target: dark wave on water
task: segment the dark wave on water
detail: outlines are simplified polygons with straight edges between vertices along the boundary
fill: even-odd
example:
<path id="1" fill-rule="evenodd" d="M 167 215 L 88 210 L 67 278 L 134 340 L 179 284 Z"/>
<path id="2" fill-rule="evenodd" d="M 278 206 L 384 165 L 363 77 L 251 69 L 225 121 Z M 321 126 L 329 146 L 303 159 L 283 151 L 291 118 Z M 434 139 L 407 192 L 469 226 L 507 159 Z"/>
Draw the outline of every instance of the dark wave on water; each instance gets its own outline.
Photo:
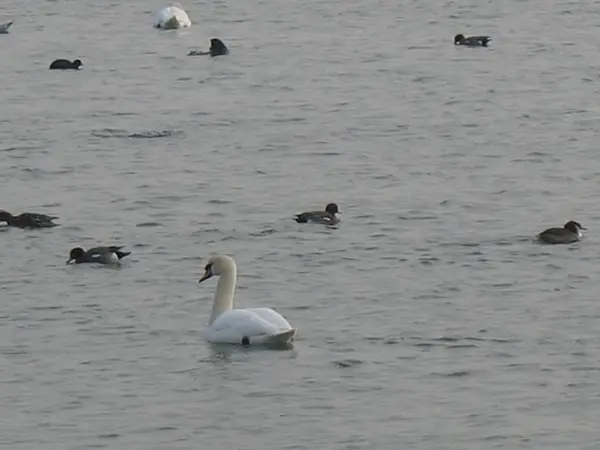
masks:
<path id="1" fill-rule="evenodd" d="M 144 139 L 154 139 L 163 138 L 181 135 L 184 135 L 183 131 L 177 130 L 157 130 L 130 132 L 125 130 L 104 128 L 106 129 L 92 131 L 92 136 L 103 138 L 121 138 Z"/>

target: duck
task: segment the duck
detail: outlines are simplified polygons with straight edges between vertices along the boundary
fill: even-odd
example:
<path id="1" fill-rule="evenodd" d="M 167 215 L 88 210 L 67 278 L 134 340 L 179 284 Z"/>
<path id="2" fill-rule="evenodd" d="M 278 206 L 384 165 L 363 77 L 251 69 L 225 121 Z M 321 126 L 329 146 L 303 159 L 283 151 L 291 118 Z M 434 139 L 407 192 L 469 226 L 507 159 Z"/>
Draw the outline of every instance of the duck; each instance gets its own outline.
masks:
<path id="1" fill-rule="evenodd" d="M 25 212 L 16 216 L 4 210 L 0 210 L 0 222 L 6 222 L 7 226 L 10 226 L 25 229 L 48 228 L 57 226 L 59 225 L 53 222 L 59 217 L 42 214 Z"/>
<path id="2" fill-rule="evenodd" d="M 568 244 L 579 241 L 583 236 L 582 230 L 588 230 L 578 222 L 571 220 L 565 224 L 562 228 L 557 227 L 549 228 L 539 233 L 537 237 L 541 242 L 549 244 Z"/>
<path id="3" fill-rule="evenodd" d="M 70 250 L 69 257 L 66 263 L 69 264 L 73 263 L 77 264 L 86 263 L 115 264 L 120 264 L 120 260 L 131 254 L 131 252 L 120 251 L 124 246 L 101 246 L 92 248 L 86 251 L 82 247 L 77 247 Z"/>
<path id="4" fill-rule="evenodd" d="M 204 274 L 199 280 L 200 284 L 215 276 L 219 277 L 217 285 L 211 314 L 205 334 L 207 341 L 213 344 L 229 344 L 247 346 L 264 346 L 268 347 L 287 348 L 293 343 L 297 332 L 284 317 L 272 309 L 264 307 L 258 308 L 234 309 L 234 295 L 237 277 L 237 267 L 234 259 L 226 255 L 215 255 L 210 258 L 204 269 Z"/>
<path id="5" fill-rule="evenodd" d="M 13 23 L 13 21 L 11 21 L 0 25 L 0 34 L 7 34 L 9 33 L 9 29 Z"/>
<path id="6" fill-rule="evenodd" d="M 78 70 L 83 64 L 81 60 L 77 59 L 72 62 L 66 59 L 57 59 L 50 64 L 49 69 L 52 70 L 65 70 L 69 69 Z"/>
<path id="7" fill-rule="evenodd" d="M 220 56 L 229 54 L 229 50 L 223 41 L 217 38 L 211 38 L 210 41 L 210 46 L 209 51 L 206 52 L 201 50 L 191 50 L 188 52 L 188 56 L 210 55 L 212 57 Z"/>
<path id="8" fill-rule="evenodd" d="M 191 21 L 188 15 L 180 5 L 173 5 L 171 6 L 165 7 L 156 12 L 154 19 L 154 27 L 160 29 L 169 30 L 173 29 L 186 28 L 191 26 Z"/>
<path id="9" fill-rule="evenodd" d="M 462 45 L 472 47 L 487 47 L 489 42 L 491 41 L 491 36 L 474 36 L 466 37 L 462 34 L 457 34 L 454 39 L 454 45 Z"/>
<path id="10" fill-rule="evenodd" d="M 338 216 L 341 213 L 337 204 L 335 203 L 330 203 L 326 205 L 326 206 L 324 211 L 312 211 L 300 213 L 295 215 L 294 219 L 299 223 L 306 223 L 310 222 L 328 225 L 333 225 L 338 224 L 340 220 Z"/>

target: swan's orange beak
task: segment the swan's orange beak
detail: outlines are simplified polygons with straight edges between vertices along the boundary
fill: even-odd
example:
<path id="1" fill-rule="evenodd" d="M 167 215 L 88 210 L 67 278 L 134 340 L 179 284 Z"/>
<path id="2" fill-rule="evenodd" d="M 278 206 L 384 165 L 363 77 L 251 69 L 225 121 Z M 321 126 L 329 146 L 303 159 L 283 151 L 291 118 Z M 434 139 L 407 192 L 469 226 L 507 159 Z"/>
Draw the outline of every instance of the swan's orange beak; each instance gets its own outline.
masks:
<path id="1" fill-rule="evenodd" d="M 204 275 L 200 278 L 198 282 L 201 283 L 206 280 L 212 277 L 213 276 L 212 269 L 210 266 L 207 268 L 206 269 Z"/>

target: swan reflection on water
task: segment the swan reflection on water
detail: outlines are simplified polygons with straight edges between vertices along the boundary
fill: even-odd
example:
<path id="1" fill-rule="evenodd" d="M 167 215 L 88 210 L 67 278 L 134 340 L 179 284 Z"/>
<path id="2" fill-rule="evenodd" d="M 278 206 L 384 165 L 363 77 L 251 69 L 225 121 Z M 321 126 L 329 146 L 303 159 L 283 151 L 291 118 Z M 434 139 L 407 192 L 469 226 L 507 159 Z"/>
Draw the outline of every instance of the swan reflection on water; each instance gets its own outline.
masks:
<path id="1" fill-rule="evenodd" d="M 245 356 L 249 356 L 251 354 L 272 352 L 274 349 L 281 353 L 285 352 L 287 353 L 286 357 L 290 359 L 296 359 L 299 353 L 294 344 L 290 342 L 287 346 L 273 347 L 262 345 L 246 346 L 226 344 L 221 344 L 207 343 L 210 353 L 209 355 L 202 359 L 202 362 L 210 363 L 217 365 L 229 364 L 236 361 L 238 362 L 245 359 Z"/>

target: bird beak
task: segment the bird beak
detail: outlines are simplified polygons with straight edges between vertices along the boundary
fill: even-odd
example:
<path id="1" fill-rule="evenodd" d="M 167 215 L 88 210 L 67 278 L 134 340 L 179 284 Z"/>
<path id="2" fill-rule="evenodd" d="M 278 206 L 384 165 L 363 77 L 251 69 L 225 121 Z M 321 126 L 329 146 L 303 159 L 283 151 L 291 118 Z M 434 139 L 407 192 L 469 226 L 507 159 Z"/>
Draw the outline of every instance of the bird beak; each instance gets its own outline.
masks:
<path id="1" fill-rule="evenodd" d="M 582 230 L 586 230 L 587 232 L 588 229 L 582 226 L 579 228 Z"/>
<path id="2" fill-rule="evenodd" d="M 200 278 L 198 282 L 201 283 L 206 280 L 212 277 L 213 276 L 212 269 L 209 267 L 205 272 L 203 276 Z"/>
<path id="3" fill-rule="evenodd" d="M 71 258 L 67 261 L 66 260 L 66 264 L 71 264 L 74 260 L 75 259 Z"/>

